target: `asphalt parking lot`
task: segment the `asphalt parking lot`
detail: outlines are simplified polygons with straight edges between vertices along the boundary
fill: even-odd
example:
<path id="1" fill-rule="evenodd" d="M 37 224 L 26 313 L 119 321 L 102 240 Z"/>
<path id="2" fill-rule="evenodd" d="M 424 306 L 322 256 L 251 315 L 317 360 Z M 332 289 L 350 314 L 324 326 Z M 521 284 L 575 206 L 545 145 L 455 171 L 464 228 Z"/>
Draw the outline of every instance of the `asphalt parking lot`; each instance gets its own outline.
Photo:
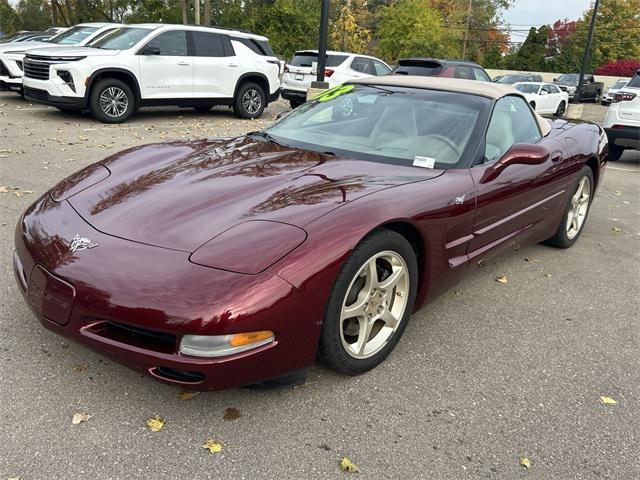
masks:
<path id="1" fill-rule="evenodd" d="M 13 280 L 11 260 L 14 227 L 23 210 L 53 184 L 80 168 L 124 148 L 149 142 L 239 134 L 264 127 L 286 103 L 272 104 L 260 121 L 241 121 L 223 107 L 204 114 L 178 109 L 143 111 L 125 126 L 100 125 L 88 117 L 26 103 L 13 94 L 0 94 L 0 187 L 0 254 L 0 479 L 112 479 L 135 478 L 164 479 L 362 478 L 447 479 L 640 479 L 640 152 L 627 152 L 622 160 L 608 166 L 581 238 L 573 248 L 563 251 L 539 245 L 520 248 L 494 260 L 414 316 L 394 354 L 374 371 L 357 378 L 342 377 L 317 366 L 311 368 L 306 386 L 276 391 L 235 390 L 201 393 L 186 401 L 178 397 L 179 390 L 159 384 L 42 328 L 25 305 Z M 337 465 L 345 454 L 360 467 L 360 475 L 341 472 Z M 153 433 L 144 422 L 156 414 L 166 421 L 163 430 Z M 222 444 L 222 452 L 211 454 L 200 446 L 210 438 Z M 88 421 L 74 426 L 71 418 L 77 411 L 92 415 Z M 618 401 L 614 406 L 601 404 L 601 395 Z M 530 459 L 530 469 L 519 465 L 522 457 Z M 507 284 L 494 281 L 504 274 Z"/>

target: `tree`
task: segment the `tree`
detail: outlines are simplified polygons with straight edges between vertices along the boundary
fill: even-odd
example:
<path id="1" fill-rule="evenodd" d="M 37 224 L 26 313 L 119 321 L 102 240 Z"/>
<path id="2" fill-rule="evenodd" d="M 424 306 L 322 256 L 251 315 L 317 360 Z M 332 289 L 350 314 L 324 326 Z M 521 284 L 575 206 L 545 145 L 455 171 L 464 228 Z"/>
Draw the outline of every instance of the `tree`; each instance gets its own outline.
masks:
<path id="1" fill-rule="evenodd" d="M 0 30 L 7 34 L 12 34 L 16 32 L 20 27 L 20 18 L 15 10 L 10 5 L 7 0 L 0 0 Z"/>
<path id="2" fill-rule="evenodd" d="M 538 29 L 532 27 L 525 41 L 517 52 L 513 61 L 513 68 L 517 70 L 532 71 L 542 71 L 545 67 L 544 61 L 548 35 L 549 26 L 542 26 Z"/>
<path id="3" fill-rule="evenodd" d="M 483 64 L 484 68 L 497 69 L 502 69 L 504 65 L 504 62 L 501 49 L 499 44 L 494 43 L 484 55 Z"/>
<path id="4" fill-rule="evenodd" d="M 41 30 L 45 30 L 51 26 L 51 6 L 41 0 L 20 0 L 17 6 L 17 12 L 21 20 L 21 24 L 20 28 L 26 30 L 33 30 L 37 31 Z"/>
<path id="5" fill-rule="evenodd" d="M 378 55 L 394 63 L 400 58 L 414 56 L 446 57 L 455 55 L 458 49 L 450 33 L 444 29 L 442 16 L 438 10 L 433 8 L 431 0 L 398 0 L 390 5 L 380 7 L 378 25 L 376 33 L 379 40 L 377 51 Z"/>
<path id="6" fill-rule="evenodd" d="M 365 27 L 366 19 L 368 12 L 364 6 L 362 1 L 352 0 L 347 0 L 345 4 L 340 7 L 338 17 L 330 24 L 330 41 L 334 48 L 344 51 L 359 53 L 365 53 L 371 39 L 371 31 Z"/>
<path id="7" fill-rule="evenodd" d="M 632 77 L 636 71 L 640 70 L 640 60 L 617 60 L 603 65 L 598 68 L 595 73 L 601 75 L 606 75 L 624 77 Z"/>
<path id="8" fill-rule="evenodd" d="M 575 33 L 577 26 L 577 22 L 566 19 L 562 20 L 557 20 L 550 28 L 548 33 L 547 48 L 546 56 L 556 56 L 563 48 L 568 38 Z"/>

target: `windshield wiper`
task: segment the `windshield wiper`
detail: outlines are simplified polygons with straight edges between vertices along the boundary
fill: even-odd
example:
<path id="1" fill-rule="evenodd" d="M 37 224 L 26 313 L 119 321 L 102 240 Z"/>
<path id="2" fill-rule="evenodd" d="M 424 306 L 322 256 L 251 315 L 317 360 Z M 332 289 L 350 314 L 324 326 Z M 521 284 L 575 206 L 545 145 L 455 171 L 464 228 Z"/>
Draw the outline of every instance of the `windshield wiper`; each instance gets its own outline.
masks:
<path id="1" fill-rule="evenodd" d="M 288 146 L 276 140 L 275 139 L 272 135 L 266 132 L 262 131 L 253 131 L 255 132 L 251 132 L 247 133 L 247 136 L 257 136 L 265 139 L 272 143 L 273 143 L 280 146 L 286 147 Z"/>

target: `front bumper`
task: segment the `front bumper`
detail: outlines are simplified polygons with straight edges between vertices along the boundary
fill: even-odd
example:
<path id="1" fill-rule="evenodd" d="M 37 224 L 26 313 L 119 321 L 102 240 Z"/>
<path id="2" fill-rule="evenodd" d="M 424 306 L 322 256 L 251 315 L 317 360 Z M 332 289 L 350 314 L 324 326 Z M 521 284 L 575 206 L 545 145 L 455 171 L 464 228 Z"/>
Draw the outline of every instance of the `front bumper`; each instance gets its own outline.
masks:
<path id="1" fill-rule="evenodd" d="M 83 344 L 159 381 L 195 390 L 213 390 L 257 383 L 305 368 L 314 361 L 323 308 L 311 309 L 308 297 L 277 276 L 267 272 L 255 275 L 242 275 L 192 264 L 188 260 L 188 253 L 140 244 L 101 233 L 85 222 L 66 201 L 56 202 L 46 193 L 25 214 L 16 229 L 15 242 L 14 271 L 20 290 L 29 306 L 46 328 Z M 269 329 L 275 332 L 276 341 L 252 350 L 225 357 L 201 358 L 181 355 L 178 348 L 182 335 L 219 335 Z M 75 234 L 92 239 L 95 248 L 71 252 L 69 247 Z"/>
<path id="2" fill-rule="evenodd" d="M 33 103 L 34 103 L 68 109 L 79 110 L 85 110 L 87 107 L 85 99 L 81 97 L 76 97 L 54 96 L 49 94 L 47 90 L 38 89 L 24 86 L 23 91 L 25 99 Z"/>
<path id="3" fill-rule="evenodd" d="M 291 101 L 299 102 L 303 103 L 306 102 L 306 91 L 293 90 L 289 89 L 281 89 L 281 95 L 283 99 Z"/>

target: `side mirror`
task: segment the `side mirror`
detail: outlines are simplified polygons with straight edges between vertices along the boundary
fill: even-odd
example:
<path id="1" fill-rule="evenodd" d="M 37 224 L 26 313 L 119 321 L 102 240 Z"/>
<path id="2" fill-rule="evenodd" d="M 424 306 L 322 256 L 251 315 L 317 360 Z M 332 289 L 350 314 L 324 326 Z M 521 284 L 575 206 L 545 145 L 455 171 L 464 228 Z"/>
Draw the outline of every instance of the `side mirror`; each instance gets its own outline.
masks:
<path id="1" fill-rule="evenodd" d="M 151 56 L 155 55 L 159 55 L 162 53 L 161 52 L 160 48 L 151 46 L 147 46 L 142 49 L 140 53 L 143 55 Z"/>
<path id="2" fill-rule="evenodd" d="M 486 183 L 493 180 L 499 176 L 502 171 L 511 165 L 539 165 L 545 163 L 550 157 L 551 152 L 544 146 L 539 144 L 515 144 L 504 154 L 502 158 L 489 167 L 481 179 L 479 183 Z"/>

